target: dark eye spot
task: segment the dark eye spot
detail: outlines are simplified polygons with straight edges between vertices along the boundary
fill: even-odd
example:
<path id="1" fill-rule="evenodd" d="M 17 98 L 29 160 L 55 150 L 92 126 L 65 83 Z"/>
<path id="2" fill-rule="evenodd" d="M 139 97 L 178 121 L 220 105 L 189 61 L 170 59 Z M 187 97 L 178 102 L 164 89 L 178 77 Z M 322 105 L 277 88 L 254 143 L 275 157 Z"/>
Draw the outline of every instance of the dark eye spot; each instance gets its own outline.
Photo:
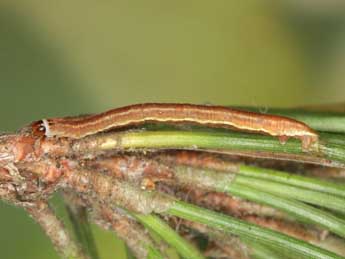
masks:
<path id="1" fill-rule="evenodd" d="M 46 129 L 45 128 L 42 124 L 41 126 L 39 126 L 38 130 L 42 132 L 45 132 Z"/>

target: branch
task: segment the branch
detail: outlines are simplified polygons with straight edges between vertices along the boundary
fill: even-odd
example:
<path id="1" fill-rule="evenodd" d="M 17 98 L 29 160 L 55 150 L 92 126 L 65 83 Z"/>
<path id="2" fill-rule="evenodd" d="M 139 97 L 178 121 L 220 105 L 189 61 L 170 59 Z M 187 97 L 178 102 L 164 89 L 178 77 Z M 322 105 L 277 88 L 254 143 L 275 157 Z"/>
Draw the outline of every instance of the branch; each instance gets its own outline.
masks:
<path id="1" fill-rule="evenodd" d="M 34 220 L 40 224 L 40 225 L 52 242 L 55 248 L 60 254 L 62 256 L 67 259 L 88 259 L 89 257 L 85 255 L 71 237 L 67 231 L 64 225 L 55 215 L 54 211 L 50 208 L 46 202 L 36 202 L 31 207 L 26 207 L 26 211 L 32 216 Z"/>

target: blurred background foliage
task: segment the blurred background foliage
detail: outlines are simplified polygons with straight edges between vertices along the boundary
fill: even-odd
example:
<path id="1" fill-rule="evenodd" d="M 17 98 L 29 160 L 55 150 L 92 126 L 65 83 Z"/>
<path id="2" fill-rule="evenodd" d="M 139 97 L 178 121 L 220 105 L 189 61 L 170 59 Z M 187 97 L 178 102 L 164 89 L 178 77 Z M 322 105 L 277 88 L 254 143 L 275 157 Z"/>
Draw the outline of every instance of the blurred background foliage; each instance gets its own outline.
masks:
<path id="1" fill-rule="evenodd" d="M 46 117 L 98 112 L 110 108 L 140 102 L 182 102 L 222 104 L 226 105 L 273 106 L 283 107 L 338 102 L 344 101 L 345 91 L 345 3 L 340 0 L 282 0 L 278 1 L 260 0 L 234 1 L 55 1 L 28 1 L 2 0 L 0 6 L 0 67 L 1 107 L 2 131 L 14 130 L 33 120 Z M 58 258 L 39 227 L 20 209 L 0 203 L 0 244 L 1 258 L 7 259 L 18 258 Z M 122 258 L 125 254 L 121 241 L 117 243 L 112 235 L 94 227 L 102 258 Z M 63 206 L 57 197 L 55 205 L 63 214 Z"/>

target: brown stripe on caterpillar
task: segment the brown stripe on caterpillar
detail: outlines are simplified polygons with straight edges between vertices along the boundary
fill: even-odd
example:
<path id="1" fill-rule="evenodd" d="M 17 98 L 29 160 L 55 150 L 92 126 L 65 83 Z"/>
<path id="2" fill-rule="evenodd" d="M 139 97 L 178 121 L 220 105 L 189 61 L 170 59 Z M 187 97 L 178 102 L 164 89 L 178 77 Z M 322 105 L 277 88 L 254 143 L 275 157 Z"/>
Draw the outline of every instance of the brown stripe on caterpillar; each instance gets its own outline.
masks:
<path id="1" fill-rule="evenodd" d="M 302 122 L 287 117 L 257 113 L 218 106 L 211 106 L 188 104 L 183 104 L 147 103 L 145 104 L 138 104 L 110 110 L 99 114 L 80 117 L 66 118 L 57 118 L 45 119 L 40 122 L 40 130 L 44 129 L 44 134 L 48 137 L 65 137 L 77 139 L 111 129 L 142 124 L 148 122 L 163 123 L 192 123 L 200 125 L 205 125 L 213 127 L 233 128 L 250 132 L 263 133 L 273 136 L 277 136 L 281 143 L 285 143 L 289 137 L 300 139 L 304 150 L 309 150 L 313 144 L 318 144 L 318 134 L 312 129 Z"/>

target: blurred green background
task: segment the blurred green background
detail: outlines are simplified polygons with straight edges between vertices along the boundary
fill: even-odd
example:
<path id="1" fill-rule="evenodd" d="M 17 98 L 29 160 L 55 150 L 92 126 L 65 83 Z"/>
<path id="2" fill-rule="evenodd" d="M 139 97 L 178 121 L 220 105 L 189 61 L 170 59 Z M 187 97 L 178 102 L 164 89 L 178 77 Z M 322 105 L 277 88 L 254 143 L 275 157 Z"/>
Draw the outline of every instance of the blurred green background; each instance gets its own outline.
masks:
<path id="1" fill-rule="evenodd" d="M 300 0 L 195 1 L 26 1 L 2 0 L 0 6 L 0 74 L 2 131 L 14 130 L 34 120 L 45 117 L 97 112 L 114 107 L 141 102 L 186 102 L 206 104 L 278 106 L 282 107 L 339 102 L 344 101 L 345 91 L 345 5 L 343 1 L 331 0 L 316 1 Z M 37 225 L 20 209 L 0 203 L 0 257 L 5 259 L 20 258 L 40 259 L 47 258 L 58 258 L 51 245 Z M 122 244 L 115 241 L 115 236 L 94 227 L 102 258 L 123 258 L 125 253 Z M 56 201 L 55 207 L 62 212 L 64 206 Z"/>

